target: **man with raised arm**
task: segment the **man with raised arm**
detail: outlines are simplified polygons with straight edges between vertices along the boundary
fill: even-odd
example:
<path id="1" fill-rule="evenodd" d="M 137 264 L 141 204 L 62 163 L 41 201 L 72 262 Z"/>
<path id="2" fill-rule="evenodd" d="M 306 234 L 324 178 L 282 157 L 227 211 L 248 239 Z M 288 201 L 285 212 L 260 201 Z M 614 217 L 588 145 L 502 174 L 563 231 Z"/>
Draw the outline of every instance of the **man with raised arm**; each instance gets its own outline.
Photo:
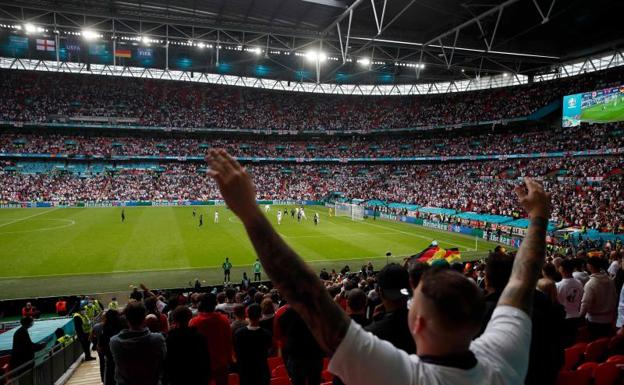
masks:
<path id="1" fill-rule="evenodd" d="M 211 175 L 216 181 L 227 204 L 242 221 L 266 272 L 280 292 L 305 321 L 322 348 L 332 355 L 329 370 L 340 377 L 346 384 L 371 385 L 387 382 L 411 384 L 523 384 L 527 369 L 531 335 L 531 314 L 533 293 L 545 253 L 545 238 L 551 198 L 536 181 L 526 178 L 524 186 L 515 189 L 519 202 L 527 212 L 531 221 L 526 237 L 516 256 L 511 277 L 501 296 L 485 332 L 477 340 L 472 340 L 479 330 L 484 308 L 481 292 L 474 283 L 453 270 L 432 269 L 425 274 L 414 291 L 407 324 L 417 347 L 417 355 L 410 355 L 365 331 L 348 317 L 344 311 L 333 301 L 321 282 L 302 259 L 280 238 L 257 205 L 255 187 L 249 175 L 240 164 L 223 150 L 211 150 L 208 159 Z"/>

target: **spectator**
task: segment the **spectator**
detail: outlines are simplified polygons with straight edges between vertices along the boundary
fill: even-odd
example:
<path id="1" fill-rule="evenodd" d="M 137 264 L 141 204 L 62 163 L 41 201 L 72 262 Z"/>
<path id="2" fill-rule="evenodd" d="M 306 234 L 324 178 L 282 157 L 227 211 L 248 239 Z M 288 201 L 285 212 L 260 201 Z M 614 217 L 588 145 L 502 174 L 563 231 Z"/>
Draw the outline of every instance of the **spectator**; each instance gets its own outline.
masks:
<path id="1" fill-rule="evenodd" d="M 565 307 L 566 315 L 564 326 L 564 343 L 566 347 L 571 346 L 576 339 L 576 334 L 581 322 L 580 311 L 581 305 L 581 301 L 584 292 L 583 285 L 580 281 L 574 279 L 572 275 L 574 271 L 574 263 L 571 259 L 566 259 L 561 262 L 558 272 L 562 275 L 562 280 L 556 283 L 558 301 Z"/>
<path id="2" fill-rule="evenodd" d="M 264 298 L 260 305 L 261 311 L 261 320 L 259 321 L 259 325 L 266 330 L 273 336 L 273 328 L 275 311 L 274 302 L 269 298 Z"/>
<path id="3" fill-rule="evenodd" d="M 603 260 L 598 257 L 590 257 L 587 262 L 587 267 L 591 274 L 589 280 L 585 286 L 582 298 L 580 311 L 581 315 L 586 317 L 588 329 L 590 334 L 594 339 L 610 335 L 612 331 L 611 329 L 616 317 L 616 309 L 618 305 L 618 301 L 614 283 L 603 270 Z"/>
<path id="4" fill-rule="evenodd" d="M 144 300 L 144 304 L 147 312 L 147 316 L 153 316 L 154 320 L 147 326 L 153 326 L 149 328 L 153 332 L 159 332 L 166 336 L 169 330 L 169 325 L 167 316 L 161 312 L 158 308 L 158 298 L 154 296 L 150 296 Z"/>
<path id="5" fill-rule="evenodd" d="M 189 308 L 185 306 L 178 306 L 173 311 L 172 317 L 176 327 L 171 329 L 166 339 L 167 355 L 165 362 L 165 384 L 172 385 L 207 385 L 210 381 L 210 358 L 207 346 L 202 335 L 194 328 L 189 327 L 189 322 L 192 318 L 192 314 Z"/>
<path id="6" fill-rule="evenodd" d="M 384 312 L 380 319 L 376 320 L 365 328 L 365 329 L 381 339 L 390 342 L 396 347 L 405 351 L 409 354 L 413 354 L 417 351 L 407 323 L 408 316 L 407 301 L 409 294 L 409 279 L 407 271 L 402 266 L 392 263 L 382 268 L 377 277 L 379 295 L 382 301 Z"/>
<path id="7" fill-rule="evenodd" d="M 99 365 L 104 365 L 104 385 L 116 385 L 115 372 L 115 365 L 110 346 L 110 340 L 128 326 L 123 324 L 126 322 L 122 320 L 120 313 L 116 310 L 110 309 L 104 315 L 102 332 L 101 337 L 98 341 L 98 353 L 105 357 L 102 363 L 101 361 Z"/>
<path id="8" fill-rule="evenodd" d="M 9 366 L 11 370 L 15 370 L 28 363 L 30 363 L 14 373 L 16 375 L 34 367 L 35 352 L 39 351 L 45 348 L 47 344 L 46 342 L 38 343 L 33 343 L 27 330 L 32 327 L 34 322 L 33 317 L 23 317 L 20 321 L 20 327 L 15 332 L 13 336 L 12 347 Z"/>
<path id="9" fill-rule="evenodd" d="M 586 285 L 590 278 L 586 271 L 584 270 L 585 266 L 585 260 L 581 258 L 577 258 L 573 260 L 574 262 L 574 267 L 573 278 L 577 279 L 581 284 Z"/>
<path id="10" fill-rule="evenodd" d="M 132 292 L 130 295 L 130 299 L 137 301 L 142 301 L 143 297 L 142 293 L 139 291 L 137 287 L 134 287 Z"/>
<path id="11" fill-rule="evenodd" d="M 216 310 L 222 312 L 227 315 L 228 319 L 233 320 L 233 311 L 236 304 L 235 299 L 236 294 L 236 290 L 230 287 L 225 290 L 225 302 L 217 304 Z"/>
<path id="12" fill-rule="evenodd" d="M 484 278 L 485 292 L 485 308 L 484 317 L 478 336 L 482 335 L 485 331 L 490 320 L 497 306 L 504 289 L 508 282 L 512 272 L 514 257 L 499 250 L 491 252 L 485 262 L 485 274 Z"/>
<path id="13" fill-rule="evenodd" d="M 147 328 L 143 326 L 146 315 L 146 309 L 142 302 L 130 302 L 125 306 L 124 315 L 129 327 L 110 339 L 110 349 L 115 365 L 115 377 L 117 385 L 159 385 L 162 378 L 166 353 L 166 346 L 164 336 L 159 333 L 151 333 Z"/>
<path id="14" fill-rule="evenodd" d="M 269 385 L 271 376 L 267 360 L 268 356 L 268 352 L 272 345 L 272 337 L 270 332 L 260 326 L 261 307 L 256 304 L 252 304 L 247 309 L 249 321 L 249 325 L 241 328 L 234 334 L 234 348 L 236 353 L 241 385 Z"/>
<path id="15" fill-rule="evenodd" d="M 189 326 L 197 329 L 203 337 L 209 351 L 211 375 L 217 385 L 227 385 L 228 377 L 228 367 L 231 362 L 232 352 L 232 336 L 229 321 L 225 316 L 215 311 L 217 303 L 215 294 L 210 293 L 201 294 L 198 310 L 198 315 L 190 321 Z"/>
<path id="16" fill-rule="evenodd" d="M 286 363 L 287 369 L 293 385 L 317 385 L 321 383 L 321 374 L 323 367 L 323 359 L 325 355 L 306 324 L 298 313 L 293 308 L 289 307 L 279 318 L 279 327 L 286 343 L 283 347 L 284 355 L 287 359 Z"/>
<path id="17" fill-rule="evenodd" d="M 348 292 L 347 297 L 347 313 L 351 319 L 363 327 L 368 326 L 371 322 L 371 320 L 367 319 L 365 314 L 367 301 L 367 297 L 365 293 L 361 289 L 355 288 Z"/>
<path id="18" fill-rule="evenodd" d="M 248 325 L 249 324 L 245 317 L 246 309 L 243 304 L 236 304 L 233 314 L 234 316 L 234 320 L 231 324 L 232 334 L 234 336 L 237 330 Z"/>

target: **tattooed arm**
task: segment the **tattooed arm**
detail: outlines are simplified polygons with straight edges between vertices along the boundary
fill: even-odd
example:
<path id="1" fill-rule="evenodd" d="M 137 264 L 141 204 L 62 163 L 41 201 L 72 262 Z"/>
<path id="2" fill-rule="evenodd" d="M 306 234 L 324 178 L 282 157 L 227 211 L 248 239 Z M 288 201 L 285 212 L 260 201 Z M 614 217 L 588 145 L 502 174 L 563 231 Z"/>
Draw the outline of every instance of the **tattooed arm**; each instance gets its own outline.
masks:
<path id="1" fill-rule="evenodd" d="M 350 323 L 348 316 L 332 299 L 320 280 L 308 266 L 277 234 L 256 203 L 256 193 L 254 185 L 249 175 L 241 165 L 223 150 L 211 150 L 208 157 L 210 168 L 209 173 L 216 181 L 227 205 L 241 220 L 264 268 L 274 284 L 292 307 L 300 314 L 319 343 L 326 351 L 333 352 L 341 342 Z"/>
<path id="2" fill-rule="evenodd" d="M 499 300 L 498 305 L 508 305 L 521 309 L 530 315 L 532 310 L 532 300 L 538 278 L 545 256 L 545 244 L 550 206 L 550 194 L 546 193 L 540 184 L 529 178 L 524 178 L 525 186 L 517 187 L 515 191 L 519 198 L 519 202 L 529 215 L 530 223 L 527 233 L 516 255 L 514 262 L 510 279 Z"/>

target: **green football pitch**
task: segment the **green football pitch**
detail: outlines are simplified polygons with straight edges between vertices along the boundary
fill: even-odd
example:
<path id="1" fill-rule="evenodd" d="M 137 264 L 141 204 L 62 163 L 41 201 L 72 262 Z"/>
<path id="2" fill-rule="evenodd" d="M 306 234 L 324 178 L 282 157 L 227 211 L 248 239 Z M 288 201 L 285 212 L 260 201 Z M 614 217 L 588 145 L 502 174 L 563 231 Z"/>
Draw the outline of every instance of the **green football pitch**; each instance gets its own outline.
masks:
<path id="1" fill-rule="evenodd" d="M 602 123 L 620 121 L 624 120 L 624 100 L 614 106 L 612 102 L 605 104 L 600 104 L 590 107 L 592 108 L 583 109 L 581 115 L 581 120 L 592 123 Z M 607 107 L 604 110 L 603 107 Z"/>
<path id="2" fill-rule="evenodd" d="M 120 292 L 142 282 L 151 287 L 184 287 L 197 278 L 206 285 L 222 283 L 221 264 L 226 256 L 233 263 L 232 282 L 239 282 L 244 271 L 251 275 L 251 265 L 255 260 L 255 254 L 240 221 L 224 206 L 196 206 L 197 216 L 193 217 L 193 207 L 125 207 L 126 221 L 121 222 L 121 208 L 72 208 L 0 209 L 0 299 L 88 293 Z M 277 227 L 276 212 L 284 207 L 273 206 L 267 214 L 279 233 L 317 272 L 322 267 L 339 269 L 347 264 L 356 271 L 363 264 L 371 260 L 377 269 L 386 264 L 386 252 L 392 252 L 391 261 L 400 261 L 404 257 L 419 252 L 436 239 L 443 248 L 458 247 L 465 259 L 481 256 L 496 245 L 473 237 L 396 222 L 374 220 L 354 221 L 345 217 L 329 217 L 327 207 L 311 206 L 306 209 L 308 219 L 299 223 L 288 215 Z M 316 227 L 311 218 L 314 212 L 320 212 L 320 224 Z M 215 209 L 221 214 L 219 224 L 214 223 Z M 199 226 L 199 214 L 203 214 L 203 226 Z"/>

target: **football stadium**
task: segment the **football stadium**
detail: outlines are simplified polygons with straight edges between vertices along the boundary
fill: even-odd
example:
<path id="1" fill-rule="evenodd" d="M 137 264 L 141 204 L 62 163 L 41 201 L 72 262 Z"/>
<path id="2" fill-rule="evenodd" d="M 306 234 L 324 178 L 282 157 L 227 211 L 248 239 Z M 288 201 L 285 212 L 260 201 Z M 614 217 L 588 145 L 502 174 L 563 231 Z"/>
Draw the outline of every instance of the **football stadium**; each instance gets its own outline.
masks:
<path id="1" fill-rule="evenodd" d="M 624 1 L 507 0 L 485 3 L 474 0 L 177 0 L 0 0 L 0 385 L 287 385 L 460 384 L 615 385 L 624 383 L 624 32 Z"/>

